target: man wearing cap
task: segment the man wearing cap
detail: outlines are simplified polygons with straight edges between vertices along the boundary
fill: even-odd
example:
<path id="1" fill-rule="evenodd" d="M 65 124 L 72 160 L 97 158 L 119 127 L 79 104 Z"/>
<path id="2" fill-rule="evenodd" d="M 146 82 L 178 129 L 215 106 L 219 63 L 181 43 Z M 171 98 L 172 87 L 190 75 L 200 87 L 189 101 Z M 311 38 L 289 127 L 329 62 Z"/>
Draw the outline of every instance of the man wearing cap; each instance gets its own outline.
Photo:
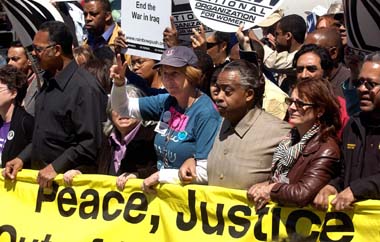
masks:
<path id="1" fill-rule="evenodd" d="M 347 31 L 345 26 L 343 5 L 341 2 L 337 2 L 331 4 L 325 15 L 323 15 L 321 19 L 326 18 L 326 23 L 324 27 L 319 21 L 317 28 L 333 28 L 338 30 L 339 31 L 343 46 L 347 46 Z"/>
<path id="2" fill-rule="evenodd" d="M 276 25 L 280 19 L 284 16 L 283 10 L 279 9 L 274 12 L 269 16 L 257 25 L 257 26 L 261 27 L 262 31 L 263 38 L 261 40 L 262 43 L 268 46 L 272 49 L 275 49 L 275 35 Z"/>
<path id="3" fill-rule="evenodd" d="M 179 182 L 178 170 L 186 160 L 190 160 L 197 164 L 194 173 L 185 174 L 198 183 L 207 183 L 206 167 L 208 154 L 212 145 L 220 123 L 220 117 L 210 98 L 201 92 L 198 88 L 202 73 L 197 67 L 198 59 L 193 50 L 183 46 L 175 46 L 165 51 L 162 56 L 161 61 L 154 66 L 161 68 L 162 82 L 168 93 L 142 98 L 128 98 L 125 91 L 125 80 L 123 74 L 127 67 L 127 63 L 122 64 L 118 57 L 118 65 L 111 68 L 111 75 L 114 79 L 114 85 L 111 94 L 111 107 L 122 116 L 132 117 L 137 119 L 159 121 L 154 131 L 156 132 L 154 144 L 158 160 L 157 167 L 159 171 L 144 180 L 142 188 L 145 192 L 154 192 L 154 184 L 167 182 L 174 183 Z"/>

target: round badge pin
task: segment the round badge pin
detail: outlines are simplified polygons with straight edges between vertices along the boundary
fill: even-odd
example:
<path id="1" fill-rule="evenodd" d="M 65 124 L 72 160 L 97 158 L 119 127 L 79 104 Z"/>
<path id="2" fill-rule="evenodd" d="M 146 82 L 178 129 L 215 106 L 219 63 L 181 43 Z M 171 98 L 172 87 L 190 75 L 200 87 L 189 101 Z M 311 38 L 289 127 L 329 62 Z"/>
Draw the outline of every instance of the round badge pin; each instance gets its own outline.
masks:
<path id="1" fill-rule="evenodd" d="M 7 139 L 10 140 L 12 140 L 13 139 L 15 134 L 13 130 L 10 130 L 7 135 Z"/>
<path id="2" fill-rule="evenodd" d="M 171 117 L 171 115 L 170 111 L 165 111 L 162 118 L 162 121 L 168 123 Z"/>
<path id="3" fill-rule="evenodd" d="M 182 131 L 180 132 L 179 132 L 177 136 L 180 141 L 181 141 L 185 140 L 187 136 L 187 132 L 186 131 Z"/>

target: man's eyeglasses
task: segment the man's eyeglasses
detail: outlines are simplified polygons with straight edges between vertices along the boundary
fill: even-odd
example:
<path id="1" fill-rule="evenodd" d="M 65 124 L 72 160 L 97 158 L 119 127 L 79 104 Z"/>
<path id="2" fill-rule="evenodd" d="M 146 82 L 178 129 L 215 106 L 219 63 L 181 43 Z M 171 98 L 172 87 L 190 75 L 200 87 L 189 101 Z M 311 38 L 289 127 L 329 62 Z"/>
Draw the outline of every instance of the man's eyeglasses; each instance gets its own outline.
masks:
<path id="1" fill-rule="evenodd" d="M 45 47 L 38 46 L 34 45 L 32 45 L 33 50 L 38 53 L 40 53 L 46 50 L 47 49 L 52 47 L 56 45 L 57 44 L 53 44 L 49 45 Z"/>
<path id="2" fill-rule="evenodd" d="M 308 65 L 310 66 L 296 66 L 296 72 L 298 73 L 302 73 L 306 67 L 307 71 L 308 71 L 312 73 L 316 72 L 318 70 L 317 66 L 313 65 Z"/>
<path id="3" fill-rule="evenodd" d="M 290 106 L 294 103 L 297 108 L 302 108 L 306 106 L 315 106 L 315 104 L 311 103 L 306 103 L 298 99 L 295 99 L 287 97 L 286 99 L 285 97 L 285 103 L 289 106 Z"/>
<path id="4" fill-rule="evenodd" d="M 360 79 L 356 80 L 352 83 L 355 88 L 359 88 L 360 86 L 364 84 L 364 85 L 368 91 L 370 91 L 377 86 L 379 86 L 380 84 L 380 83 L 374 82 L 372 79 L 368 78 L 358 78 Z"/>
<path id="5" fill-rule="evenodd" d="M 220 44 L 217 42 L 207 42 L 207 49 L 209 49 L 213 47 L 215 47 L 213 46 Z"/>

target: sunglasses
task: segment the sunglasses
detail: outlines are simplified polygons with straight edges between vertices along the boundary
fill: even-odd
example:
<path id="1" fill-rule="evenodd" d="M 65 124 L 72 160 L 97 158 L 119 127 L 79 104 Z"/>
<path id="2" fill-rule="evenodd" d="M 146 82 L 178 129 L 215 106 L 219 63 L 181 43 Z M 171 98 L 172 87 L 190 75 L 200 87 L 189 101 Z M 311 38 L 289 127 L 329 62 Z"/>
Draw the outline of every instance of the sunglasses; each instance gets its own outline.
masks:
<path id="1" fill-rule="evenodd" d="M 301 73 L 305 70 L 303 69 L 308 69 L 306 70 L 312 73 L 316 72 L 318 70 L 317 66 L 313 65 L 308 65 L 310 66 L 296 66 L 296 71 L 297 73 Z"/>
<path id="2" fill-rule="evenodd" d="M 285 103 L 289 106 L 290 106 L 294 103 L 297 108 L 302 108 L 306 106 L 315 106 L 315 104 L 311 103 L 306 103 L 298 99 L 295 99 L 287 97 L 286 99 L 285 97 Z"/>
<path id="3" fill-rule="evenodd" d="M 217 42 L 207 42 L 207 49 L 209 49 L 215 46 L 216 45 L 221 44 Z"/>
<path id="4" fill-rule="evenodd" d="M 56 45 L 57 44 L 52 44 L 45 47 L 42 47 L 34 45 L 32 45 L 33 50 L 37 53 L 40 53 L 46 50 L 47 49 L 52 47 Z"/>
<path id="5" fill-rule="evenodd" d="M 364 84 L 364 85 L 368 91 L 370 91 L 377 86 L 379 86 L 380 84 L 380 83 L 378 83 L 371 80 L 373 79 L 367 78 L 360 78 L 357 80 L 353 81 L 353 87 L 358 88 L 362 85 Z"/>

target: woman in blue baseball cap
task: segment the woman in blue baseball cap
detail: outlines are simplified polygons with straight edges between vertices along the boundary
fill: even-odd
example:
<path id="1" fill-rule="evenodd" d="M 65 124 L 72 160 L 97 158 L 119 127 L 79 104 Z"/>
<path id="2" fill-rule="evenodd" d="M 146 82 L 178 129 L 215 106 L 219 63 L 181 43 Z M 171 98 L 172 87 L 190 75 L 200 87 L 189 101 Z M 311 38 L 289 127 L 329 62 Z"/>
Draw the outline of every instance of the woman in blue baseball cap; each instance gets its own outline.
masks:
<path id="1" fill-rule="evenodd" d="M 112 109 L 117 111 L 121 115 L 146 120 L 158 121 L 155 131 L 156 132 L 154 144 L 158 159 L 157 164 L 158 171 L 143 181 L 142 188 L 144 192 L 155 192 L 154 186 L 159 183 L 175 183 L 184 182 L 207 183 L 207 157 L 217 132 L 221 119 L 210 98 L 198 89 L 202 74 L 201 70 L 197 66 L 198 60 L 192 49 L 184 46 L 176 46 L 166 50 L 162 55 L 161 60 L 154 67 L 160 69 L 163 84 L 168 92 L 168 94 L 139 98 L 130 98 L 126 95 L 125 88 L 126 79 L 124 75 L 127 68 L 127 63 L 122 64 L 118 57 L 118 65 L 111 67 L 111 76 L 114 80 L 114 85 L 111 94 L 111 101 Z M 179 177 L 179 169 L 184 162 L 193 158 L 197 165 L 195 171 L 188 171 L 187 175 Z M 118 177 L 118 187 L 123 188 L 127 180 Z"/>

